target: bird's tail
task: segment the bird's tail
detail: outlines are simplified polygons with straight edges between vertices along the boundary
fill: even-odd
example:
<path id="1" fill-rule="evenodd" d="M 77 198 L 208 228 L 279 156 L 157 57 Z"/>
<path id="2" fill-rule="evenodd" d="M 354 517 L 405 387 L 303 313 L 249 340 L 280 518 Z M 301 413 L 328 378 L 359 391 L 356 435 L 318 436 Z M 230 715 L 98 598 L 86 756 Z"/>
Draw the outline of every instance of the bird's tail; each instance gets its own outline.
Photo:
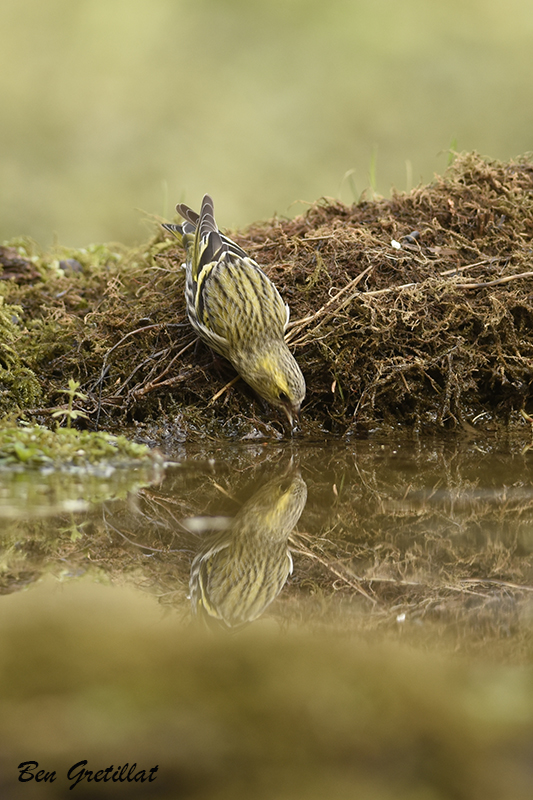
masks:
<path id="1" fill-rule="evenodd" d="M 220 259 L 228 251 L 233 257 L 246 258 L 246 253 L 232 240 L 220 233 L 214 217 L 214 206 L 212 198 L 206 194 L 202 201 L 200 215 L 183 203 L 177 204 L 176 210 L 184 218 L 185 222 L 179 225 L 164 222 L 163 227 L 174 234 L 186 249 L 192 266 L 192 273 L 195 281 L 204 266 Z"/>
<path id="2" fill-rule="evenodd" d="M 220 242 L 220 234 L 214 216 L 214 206 L 212 198 L 207 194 L 203 197 L 199 220 L 199 234 L 202 241 L 212 234 L 216 234 Z"/>
<path id="3" fill-rule="evenodd" d="M 202 200 L 200 215 L 185 204 L 181 203 L 176 206 L 177 211 L 186 221 L 192 225 L 194 229 L 199 228 L 199 237 L 201 242 L 212 233 L 219 234 L 219 230 L 214 217 L 214 204 L 212 199 L 207 193 Z"/>

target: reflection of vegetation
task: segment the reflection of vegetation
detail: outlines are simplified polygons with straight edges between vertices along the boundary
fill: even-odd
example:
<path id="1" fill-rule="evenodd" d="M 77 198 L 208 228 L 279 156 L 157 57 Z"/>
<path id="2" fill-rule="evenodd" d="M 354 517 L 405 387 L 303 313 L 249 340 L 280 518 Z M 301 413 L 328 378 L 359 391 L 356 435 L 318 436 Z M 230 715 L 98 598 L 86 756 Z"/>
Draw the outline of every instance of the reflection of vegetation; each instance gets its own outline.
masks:
<path id="1" fill-rule="evenodd" d="M 160 471 L 149 462 L 143 461 L 135 465 L 131 461 L 129 468 L 123 463 L 120 469 L 105 463 L 90 465 L 83 463 L 80 467 L 72 466 L 67 470 L 47 470 L 19 469 L 0 470 L 0 519 L 11 519 L 13 528 L 19 528 L 18 534 L 24 538 L 28 529 L 43 530 L 38 522 L 27 522 L 42 517 L 49 517 L 63 512 L 78 513 L 98 509 L 101 503 L 118 498 L 124 499 L 160 477 Z M 46 534 L 53 540 L 58 532 L 51 522 L 51 531 Z M 2 538 L 7 534 L 6 522 L 3 522 Z"/>
<path id="2" fill-rule="evenodd" d="M 521 659 L 533 635 L 530 617 L 533 586 L 533 452 L 521 453 L 521 443 L 471 445 L 454 442 L 414 442 L 398 437 L 394 441 L 370 440 L 343 445 L 293 448 L 308 489 L 308 501 L 289 543 L 294 560 L 294 571 L 284 590 L 264 614 L 280 624 L 300 623 L 318 628 L 328 627 L 420 642 L 448 638 L 452 646 L 467 651 L 481 649 L 508 658 Z M 115 582 L 129 582 L 158 596 L 162 603 L 189 617 L 191 604 L 187 601 L 191 564 L 198 554 L 199 540 L 182 522 L 201 514 L 235 519 L 250 499 L 250 486 L 259 486 L 280 471 L 275 449 L 252 445 L 221 449 L 218 443 L 209 448 L 183 451 L 183 464 L 166 472 L 164 481 L 145 487 L 132 496 L 106 502 L 74 520 L 83 536 L 73 537 L 73 519 L 67 513 L 47 523 L 10 520 L 4 535 L 4 570 L 14 576 L 32 569 L 72 574 L 96 568 Z M 212 557 L 225 559 L 224 550 Z"/>
<path id="3" fill-rule="evenodd" d="M 289 535 L 301 516 L 307 497 L 307 488 L 299 473 L 290 472 L 278 476 L 265 484 L 244 504 L 227 529 L 212 535 L 204 542 L 192 565 L 190 581 L 191 600 L 195 612 L 202 611 L 232 628 L 258 618 L 279 593 L 292 569 L 292 560 L 288 546 Z"/>
<path id="4" fill-rule="evenodd" d="M 352 468 L 349 455 L 333 451 L 326 472 L 330 477 L 329 514 L 320 509 L 320 496 L 326 501 L 328 481 L 307 479 L 311 494 L 293 552 L 295 559 L 295 581 L 315 599 L 304 612 L 308 621 L 339 623 L 375 632 L 379 629 L 419 640 L 433 637 L 437 630 L 465 649 L 490 646 L 505 651 L 513 637 L 518 651 L 532 634 L 527 618 L 533 593 L 533 461 L 518 446 L 484 443 L 482 447 L 440 442 L 412 443 L 400 440 L 390 445 L 378 441 L 359 444 L 354 450 Z"/>

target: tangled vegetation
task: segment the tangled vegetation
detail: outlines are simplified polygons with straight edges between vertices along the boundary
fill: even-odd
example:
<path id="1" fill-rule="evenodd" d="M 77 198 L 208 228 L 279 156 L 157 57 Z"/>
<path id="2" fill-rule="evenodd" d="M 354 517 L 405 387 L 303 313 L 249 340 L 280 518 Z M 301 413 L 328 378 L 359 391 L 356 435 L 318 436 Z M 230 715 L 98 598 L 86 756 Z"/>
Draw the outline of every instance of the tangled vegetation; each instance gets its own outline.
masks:
<path id="1" fill-rule="evenodd" d="M 458 156 L 442 178 L 390 199 L 363 200 L 351 206 L 325 198 L 294 219 L 273 219 L 232 235 L 266 270 L 292 309 L 288 338 L 307 380 L 308 392 L 302 415 L 301 435 L 360 435 L 370 430 L 406 428 L 424 431 L 525 426 L 521 412 L 533 412 L 530 394 L 533 347 L 532 239 L 533 233 L 533 163 L 528 157 L 502 164 L 471 153 Z M 231 368 L 197 341 L 185 315 L 183 256 L 159 229 L 150 242 L 138 248 L 95 246 L 76 252 L 57 249 L 53 256 L 41 256 L 30 242 L 20 240 L 0 249 L 1 283 L 0 411 L 46 424 L 64 400 L 62 393 L 71 377 L 79 381 L 86 399 L 75 404 L 88 417 L 81 425 L 108 430 L 137 429 L 137 437 L 172 449 L 181 441 L 208 436 L 236 438 L 280 437 L 285 433 L 277 414 L 262 406 Z"/>

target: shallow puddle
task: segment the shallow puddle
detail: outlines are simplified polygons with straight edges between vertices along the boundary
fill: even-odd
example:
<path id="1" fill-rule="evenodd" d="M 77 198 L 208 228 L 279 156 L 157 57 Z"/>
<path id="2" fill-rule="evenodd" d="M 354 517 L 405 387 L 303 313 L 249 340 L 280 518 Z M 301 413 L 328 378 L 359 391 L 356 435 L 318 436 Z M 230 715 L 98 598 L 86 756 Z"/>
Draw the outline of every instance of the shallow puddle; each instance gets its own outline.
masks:
<path id="1" fill-rule="evenodd" d="M 0 634 L 0 786 L 8 798 L 116 797 L 119 790 L 135 797 L 183 798 L 406 798 L 530 798 L 533 787 L 530 765 L 533 719 L 532 641 L 533 454 L 520 443 L 396 439 L 300 445 L 217 445 L 183 449 L 178 460 L 161 472 L 118 472 L 100 476 L 0 474 L 1 561 Z"/>
<path id="2" fill-rule="evenodd" d="M 517 443 L 397 439 L 296 446 L 227 445 L 190 449 L 162 474 L 115 472 L 105 478 L 32 473 L 0 476 L 4 591 L 14 592 L 49 573 L 61 581 L 84 575 L 89 579 L 133 586 L 185 618 L 232 630 L 266 617 L 280 626 L 305 625 L 372 631 L 398 636 L 449 636 L 455 647 L 504 649 L 510 657 L 530 630 L 531 594 L 533 590 L 533 453 Z"/>

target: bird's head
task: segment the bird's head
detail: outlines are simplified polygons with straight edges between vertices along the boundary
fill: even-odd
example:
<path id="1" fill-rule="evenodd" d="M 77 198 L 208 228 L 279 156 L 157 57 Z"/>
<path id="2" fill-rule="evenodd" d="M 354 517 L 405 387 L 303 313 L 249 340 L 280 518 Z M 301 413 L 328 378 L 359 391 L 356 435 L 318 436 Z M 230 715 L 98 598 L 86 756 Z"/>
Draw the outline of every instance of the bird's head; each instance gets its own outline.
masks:
<path id="1" fill-rule="evenodd" d="M 275 407 L 282 408 L 292 426 L 299 415 L 301 405 L 305 397 L 306 389 L 305 380 L 299 367 L 284 341 L 272 341 L 263 343 L 260 350 L 232 353 L 231 361 L 248 384 L 262 397 Z"/>

